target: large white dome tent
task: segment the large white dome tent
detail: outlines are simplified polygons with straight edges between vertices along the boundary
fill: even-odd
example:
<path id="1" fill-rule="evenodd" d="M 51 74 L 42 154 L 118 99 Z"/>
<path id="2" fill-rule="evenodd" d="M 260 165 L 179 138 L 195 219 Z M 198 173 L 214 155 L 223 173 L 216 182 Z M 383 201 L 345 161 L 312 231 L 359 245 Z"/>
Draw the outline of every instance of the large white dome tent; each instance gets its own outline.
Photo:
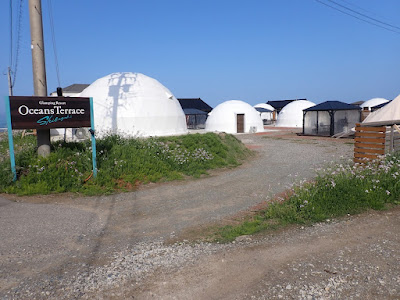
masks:
<path id="1" fill-rule="evenodd" d="M 96 132 L 100 135 L 111 133 L 123 134 L 129 136 L 161 136 L 183 134 L 187 133 L 186 121 L 184 113 L 178 101 L 168 89 L 156 80 L 140 73 L 123 72 L 125 73 L 113 73 L 95 81 L 80 94 L 81 97 L 92 97 L 94 105 L 94 119 Z"/>
<path id="2" fill-rule="evenodd" d="M 240 100 L 230 100 L 222 103 L 215 107 L 211 112 L 206 122 L 205 130 L 211 132 L 243 133 L 258 132 L 264 131 L 263 123 L 259 113 L 249 104 Z"/>
<path id="3" fill-rule="evenodd" d="M 316 104 L 312 102 L 307 100 L 297 100 L 290 103 L 283 107 L 278 116 L 276 124 L 277 127 L 303 127 L 303 110 L 311 107 Z"/>

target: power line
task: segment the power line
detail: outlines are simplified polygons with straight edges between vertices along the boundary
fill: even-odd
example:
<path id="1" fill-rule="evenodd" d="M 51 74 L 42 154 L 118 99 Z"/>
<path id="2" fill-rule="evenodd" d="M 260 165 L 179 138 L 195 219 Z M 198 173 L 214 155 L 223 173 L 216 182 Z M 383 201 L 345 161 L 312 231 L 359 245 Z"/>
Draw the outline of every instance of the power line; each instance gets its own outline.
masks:
<path id="1" fill-rule="evenodd" d="M 17 38 L 16 51 L 14 68 L 13 77 L 13 87 L 15 84 L 16 78 L 19 60 L 20 45 L 21 37 L 22 17 L 23 4 L 23 0 L 20 0 L 19 2 L 18 13 L 17 32 Z"/>
<path id="2" fill-rule="evenodd" d="M 400 30 L 400 27 L 395 26 L 385 22 L 379 20 L 375 18 L 373 18 L 365 14 L 358 12 L 357 11 L 340 4 L 335 1 L 331 0 L 326 0 L 337 5 L 350 11 L 374 21 L 390 27 L 395 28 Z"/>
<path id="3" fill-rule="evenodd" d="M 319 3 L 329 7 L 338 11 L 342 13 L 350 16 L 357 19 L 375 26 L 395 33 L 400 34 L 400 31 L 393 29 L 385 27 L 386 26 L 387 26 L 398 29 L 400 30 L 400 27 L 395 26 L 385 22 L 379 21 L 379 20 L 358 12 L 352 9 L 331 0 L 325 0 L 331 2 L 352 12 L 364 17 L 364 18 L 362 18 L 350 13 L 329 4 L 321 1 L 322 0 L 315 0 Z M 366 18 L 374 21 L 374 22 L 364 19 L 365 18 Z M 383 24 L 384 26 L 377 24 L 378 23 Z"/>
<path id="4" fill-rule="evenodd" d="M 12 0 L 9 1 L 10 17 L 10 62 L 9 64 L 11 68 L 13 61 L 13 13 Z"/>
<path id="5" fill-rule="evenodd" d="M 57 53 L 55 36 L 54 23 L 53 15 L 52 13 L 52 9 L 51 0 L 48 0 L 48 7 L 50 24 L 52 37 L 52 41 L 54 54 L 56 71 L 58 83 L 59 88 L 61 85 L 60 80 L 60 76 L 58 60 Z"/>

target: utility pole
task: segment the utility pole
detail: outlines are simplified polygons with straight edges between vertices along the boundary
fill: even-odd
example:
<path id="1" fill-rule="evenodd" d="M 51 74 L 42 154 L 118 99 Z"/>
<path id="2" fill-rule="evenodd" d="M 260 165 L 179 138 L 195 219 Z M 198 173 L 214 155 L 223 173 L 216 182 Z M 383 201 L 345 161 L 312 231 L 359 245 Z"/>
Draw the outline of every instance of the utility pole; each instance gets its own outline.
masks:
<path id="1" fill-rule="evenodd" d="M 9 96 L 13 96 L 13 90 L 11 75 L 11 69 L 12 68 L 8 67 L 8 78 L 9 92 Z"/>
<path id="2" fill-rule="evenodd" d="M 30 19 L 31 39 L 32 61 L 33 78 L 34 88 L 34 96 L 47 96 L 47 87 L 45 63 L 45 56 L 44 45 L 43 30 L 42 17 L 41 0 L 29 0 L 29 13 Z M 37 129 L 37 137 L 38 155 L 44 157 L 48 156 L 50 153 L 50 129 Z"/>

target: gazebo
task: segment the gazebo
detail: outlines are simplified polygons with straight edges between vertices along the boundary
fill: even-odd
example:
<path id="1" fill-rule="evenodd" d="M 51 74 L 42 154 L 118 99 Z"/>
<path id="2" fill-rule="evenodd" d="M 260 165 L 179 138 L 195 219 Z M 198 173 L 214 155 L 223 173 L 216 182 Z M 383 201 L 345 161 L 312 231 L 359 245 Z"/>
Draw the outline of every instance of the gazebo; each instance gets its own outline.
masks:
<path id="1" fill-rule="evenodd" d="M 338 101 L 327 101 L 303 110 L 303 134 L 309 135 L 332 136 L 340 132 L 348 131 L 355 126 L 355 124 L 360 122 L 361 114 L 361 108 L 358 106 L 345 103 Z"/>

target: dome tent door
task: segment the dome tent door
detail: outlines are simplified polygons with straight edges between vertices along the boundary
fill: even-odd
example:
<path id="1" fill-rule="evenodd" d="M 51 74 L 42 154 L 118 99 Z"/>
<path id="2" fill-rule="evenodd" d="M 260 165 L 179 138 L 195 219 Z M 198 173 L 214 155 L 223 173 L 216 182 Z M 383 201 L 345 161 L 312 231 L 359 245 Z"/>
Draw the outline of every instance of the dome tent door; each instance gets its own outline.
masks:
<path id="1" fill-rule="evenodd" d="M 237 133 L 244 133 L 244 114 L 237 114 Z"/>

